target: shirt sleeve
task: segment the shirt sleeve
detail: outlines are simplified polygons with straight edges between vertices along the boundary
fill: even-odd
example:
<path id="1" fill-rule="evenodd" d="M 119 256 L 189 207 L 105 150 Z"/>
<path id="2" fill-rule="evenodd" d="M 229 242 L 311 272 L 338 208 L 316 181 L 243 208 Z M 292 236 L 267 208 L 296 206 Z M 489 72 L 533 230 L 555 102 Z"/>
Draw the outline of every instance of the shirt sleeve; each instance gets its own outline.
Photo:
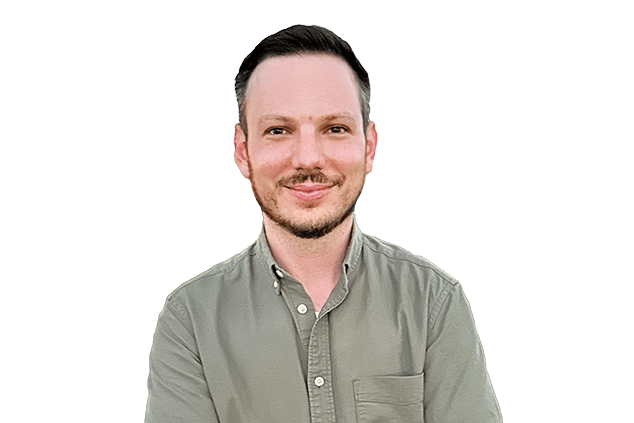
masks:
<path id="1" fill-rule="evenodd" d="M 438 298 L 430 316 L 426 358 L 424 369 L 424 410 L 426 423 L 456 423 L 460 422 L 479 423 L 502 423 L 502 416 L 486 367 L 484 352 L 476 329 L 470 306 L 459 283 L 447 284 L 444 291 Z"/>
<path id="2" fill-rule="evenodd" d="M 164 309 L 159 316 L 150 356 L 150 367 L 148 381 L 148 398 L 144 423 L 217 423 L 218 419 L 204 374 L 190 316 L 185 309 L 175 298 L 166 302 Z"/>

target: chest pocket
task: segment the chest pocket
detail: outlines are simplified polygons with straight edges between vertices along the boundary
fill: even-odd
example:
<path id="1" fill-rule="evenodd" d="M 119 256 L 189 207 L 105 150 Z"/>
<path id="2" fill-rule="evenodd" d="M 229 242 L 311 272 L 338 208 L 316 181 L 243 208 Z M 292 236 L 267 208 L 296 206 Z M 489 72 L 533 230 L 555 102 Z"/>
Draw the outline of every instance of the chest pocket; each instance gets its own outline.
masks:
<path id="1" fill-rule="evenodd" d="M 353 381 L 356 407 L 357 423 L 387 423 L 391 422 L 408 423 L 423 423 L 423 374 L 411 376 L 386 376 L 361 378 Z"/>

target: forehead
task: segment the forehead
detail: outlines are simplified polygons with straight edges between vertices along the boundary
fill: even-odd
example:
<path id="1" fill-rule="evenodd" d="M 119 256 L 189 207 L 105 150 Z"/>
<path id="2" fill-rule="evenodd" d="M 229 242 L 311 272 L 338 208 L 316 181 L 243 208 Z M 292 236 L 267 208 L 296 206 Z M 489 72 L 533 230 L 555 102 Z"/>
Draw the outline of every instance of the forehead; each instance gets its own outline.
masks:
<path id="1" fill-rule="evenodd" d="M 337 57 L 324 54 L 312 54 L 277 57 L 266 59 L 256 67 L 249 81 L 246 97 L 246 106 L 247 120 L 265 114 L 276 114 L 297 117 L 318 116 L 336 113 L 346 113 L 361 116 L 357 82 L 353 72 L 346 62 Z"/>

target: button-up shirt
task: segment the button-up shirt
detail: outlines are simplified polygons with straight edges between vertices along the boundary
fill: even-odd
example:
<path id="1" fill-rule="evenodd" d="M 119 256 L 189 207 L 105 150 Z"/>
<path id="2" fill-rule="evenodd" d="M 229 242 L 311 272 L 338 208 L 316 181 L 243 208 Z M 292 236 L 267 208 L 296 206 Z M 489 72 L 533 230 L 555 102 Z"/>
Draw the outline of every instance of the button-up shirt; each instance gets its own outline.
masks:
<path id="1" fill-rule="evenodd" d="M 483 351 L 468 302 L 459 283 L 430 262 L 403 249 L 363 234 L 355 224 L 339 280 L 320 312 L 316 313 L 300 282 L 277 264 L 271 254 L 264 231 L 254 245 L 227 261 L 219 264 L 182 285 L 170 294 L 159 317 L 151 352 L 146 423 L 260 423 L 444 422 L 487 423 L 502 422 L 500 410 L 486 369 Z"/>

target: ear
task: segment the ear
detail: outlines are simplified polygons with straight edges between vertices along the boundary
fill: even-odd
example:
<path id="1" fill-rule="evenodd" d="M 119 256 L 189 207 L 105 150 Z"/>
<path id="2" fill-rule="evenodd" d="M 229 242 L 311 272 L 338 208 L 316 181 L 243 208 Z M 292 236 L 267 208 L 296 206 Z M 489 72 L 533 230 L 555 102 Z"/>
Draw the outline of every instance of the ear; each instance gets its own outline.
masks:
<path id="1" fill-rule="evenodd" d="M 245 178 L 249 178 L 250 174 L 249 172 L 248 157 L 246 138 L 239 123 L 235 125 L 234 142 L 234 159 L 240 171 Z"/>
<path id="2" fill-rule="evenodd" d="M 368 124 L 366 131 L 366 174 L 371 172 L 376 151 L 377 143 L 377 134 L 374 122 L 370 121 Z"/>

